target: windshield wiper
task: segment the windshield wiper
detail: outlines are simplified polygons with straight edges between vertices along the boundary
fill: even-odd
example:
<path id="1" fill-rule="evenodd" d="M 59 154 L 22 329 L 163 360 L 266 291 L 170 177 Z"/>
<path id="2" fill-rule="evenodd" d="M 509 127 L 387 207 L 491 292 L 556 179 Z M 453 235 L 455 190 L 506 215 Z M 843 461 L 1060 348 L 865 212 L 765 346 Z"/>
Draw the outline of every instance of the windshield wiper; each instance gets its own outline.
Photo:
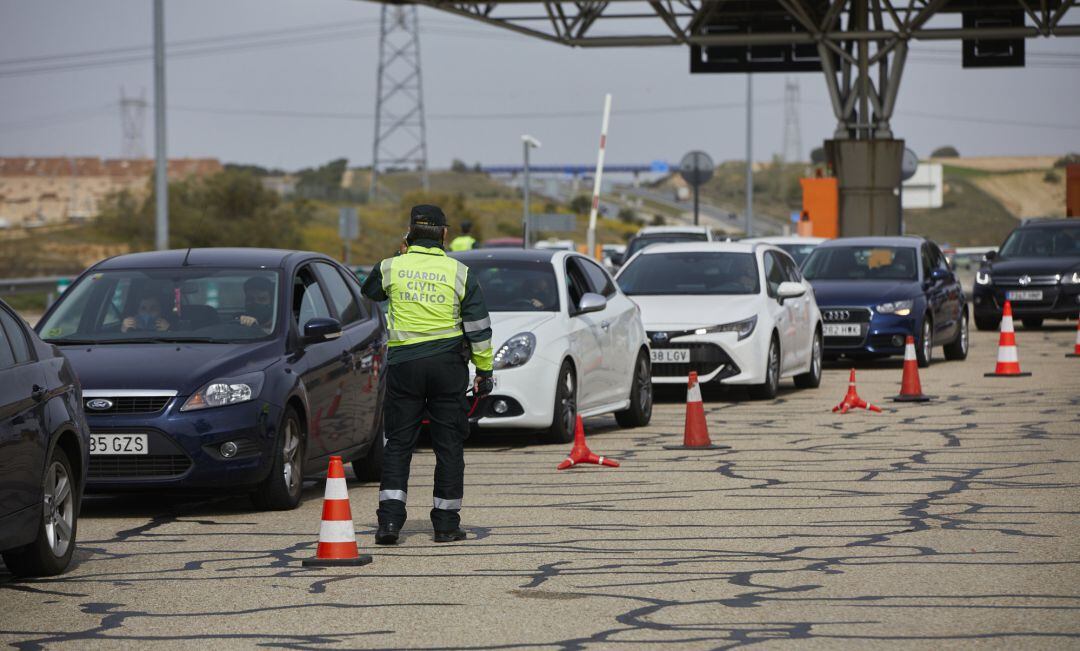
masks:
<path id="1" fill-rule="evenodd" d="M 98 340 L 92 339 L 79 339 L 57 338 L 43 338 L 44 342 L 56 345 L 91 345 L 102 344 L 129 343 L 133 340 L 125 339 L 102 339 Z"/>
<path id="2" fill-rule="evenodd" d="M 209 337 L 188 337 L 179 336 L 175 337 L 164 337 L 142 338 L 134 341 L 140 342 L 161 343 L 228 343 L 226 341 Z"/>

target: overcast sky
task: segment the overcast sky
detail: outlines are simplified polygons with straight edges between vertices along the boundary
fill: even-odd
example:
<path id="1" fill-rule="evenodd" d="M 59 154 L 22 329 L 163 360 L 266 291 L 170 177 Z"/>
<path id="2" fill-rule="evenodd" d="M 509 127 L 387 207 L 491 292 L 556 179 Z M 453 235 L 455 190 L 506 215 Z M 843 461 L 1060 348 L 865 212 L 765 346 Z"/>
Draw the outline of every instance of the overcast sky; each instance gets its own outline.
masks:
<path id="1" fill-rule="evenodd" d="M 544 143 L 533 159 L 539 163 L 587 163 L 594 160 L 604 92 L 614 95 L 608 150 L 608 162 L 675 161 L 689 149 L 703 149 L 718 160 L 743 159 L 745 75 L 689 75 L 687 50 L 680 48 L 574 50 L 423 8 L 419 12 L 430 165 L 445 168 L 453 158 L 488 164 L 519 162 L 521 133 L 531 133 Z M 236 39 L 211 41 L 197 46 L 218 51 L 170 59 L 167 65 L 168 149 L 170 157 L 217 157 L 224 161 L 297 168 L 344 156 L 357 166 L 371 163 L 379 5 L 355 0 L 166 0 L 166 36 L 170 43 L 280 29 L 280 43 L 242 49 Z M 152 98 L 152 63 L 138 47 L 151 43 L 152 3 L 148 0 L 1 0 L 0 19 L 0 155 L 82 155 L 117 157 L 121 152 L 120 88 Z M 915 44 L 902 84 L 893 131 L 922 157 L 940 145 L 953 144 L 965 155 L 1060 154 L 1080 148 L 1080 38 L 1028 41 L 1029 67 L 1020 69 L 962 70 L 958 43 Z M 755 75 L 755 160 L 766 160 L 783 148 L 784 74 Z M 831 135 L 835 127 L 821 73 L 796 75 L 803 96 L 799 115 L 804 153 Z M 107 56 L 132 59 L 120 65 L 98 66 L 99 54 L 72 59 L 17 61 L 23 59 L 123 48 Z M 152 114 L 147 110 L 144 135 L 148 152 L 153 148 Z M 519 114 L 513 118 L 465 119 L 477 113 Z"/>

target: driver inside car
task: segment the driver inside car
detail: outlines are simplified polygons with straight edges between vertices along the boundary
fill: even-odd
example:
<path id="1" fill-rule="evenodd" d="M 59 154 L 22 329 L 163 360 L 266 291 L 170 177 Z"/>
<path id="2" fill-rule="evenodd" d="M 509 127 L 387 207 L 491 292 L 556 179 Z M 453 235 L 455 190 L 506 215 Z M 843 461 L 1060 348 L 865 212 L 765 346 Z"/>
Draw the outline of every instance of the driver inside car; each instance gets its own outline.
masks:
<path id="1" fill-rule="evenodd" d="M 243 312 L 237 319 L 241 325 L 252 327 L 258 327 L 268 332 L 272 329 L 273 321 L 273 283 L 265 277 L 255 276 L 244 282 L 245 304 Z"/>
<path id="2" fill-rule="evenodd" d="M 543 310 L 552 309 L 551 300 L 555 294 L 553 285 L 550 280 L 546 275 L 543 275 L 530 278 L 526 284 L 524 293 L 530 303 L 534 308 Z"/>

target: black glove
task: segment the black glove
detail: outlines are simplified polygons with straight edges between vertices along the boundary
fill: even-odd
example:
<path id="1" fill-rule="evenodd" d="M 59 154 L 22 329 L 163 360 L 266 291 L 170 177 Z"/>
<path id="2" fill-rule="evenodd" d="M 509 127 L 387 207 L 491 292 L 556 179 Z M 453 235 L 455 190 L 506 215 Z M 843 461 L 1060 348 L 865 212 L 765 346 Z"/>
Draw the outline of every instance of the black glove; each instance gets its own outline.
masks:
<path id="1" fill-rule="evenodd" d="M 480 377 L 477 384 L 476 391 L 476 398 L 483 398 L 491 394 L 494 389 L 494 382 L 492 377 Z"/>

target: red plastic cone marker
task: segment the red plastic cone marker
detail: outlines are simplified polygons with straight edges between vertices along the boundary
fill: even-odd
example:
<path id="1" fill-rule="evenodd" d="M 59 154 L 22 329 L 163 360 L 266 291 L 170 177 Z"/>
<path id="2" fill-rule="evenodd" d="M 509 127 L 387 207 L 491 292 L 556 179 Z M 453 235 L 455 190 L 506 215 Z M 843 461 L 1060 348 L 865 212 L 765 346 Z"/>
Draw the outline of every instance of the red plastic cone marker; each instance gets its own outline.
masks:
<path id="1" fill-rule="evenodd" d="M 922 393 L 921 384 L 918 371 L 918 366 L 913 335 L 909 335 L 906 341 L 904 362 L 900 394 L 892 399 L 898 402 L 928 402 L 933 398 Z"/>
<path id="2" fill-rule="evenodd" d="M 331 456 L 327 475 L 318 545 L 315 558 L 302 560 L 302 566 L 360 566 L 372 562 L 372 557 L 368 555 L 360 555 L 358 551 L 342 460 L 341 456 Z"/>
<path id="3" fill-rule="evenodd" d="M 846 414 L 850 409 L 865 409 L 876 412 L 881 412 L 880 408 L 866 402 L 859 397 L 856 389 L 855 370 L 851 369 L 849 381 L 849 386 L 848 391 L 843 400 L 836 406 L 832 409 L 833 413 L 838 411 L 842 414 Z"/>
<path id="4" fill-rule="evenodd" d="M 580 464 L 591 464 L 608 466 L 613 467 L 619 467 L 619 462 L 602 456 L 598 456 L 590 451 L 586 444 L 582 418 L 579 414 L 576 419 L 574 443 L 571 451 L 568 457 L 557 466 L 557 470 L 562 470 Z"/>
<path id="5" fill-rule="evenodd" d="M 696 371 L 691 371 L 688 380 L 688 389 L 684 430 L 684 442 L 680 445 L 664 445 L 664 449 L 695 449 L 699 450 L 716 449 L 727 449 L 731 447 L 712 444 L 708 432 L 698 377 Z"/>
<path id="6" fill-rule="evenodd" d="M 1066 354 L 1066 357 L 1080 357 L 1080 320 L 1078 320 L 1077 326 L 1076 339 L 1073 353 Z"/>
<path id="7" fill-rule="evenodd" d="M 1017 377 L 1030 376 L 1031 373 L 1021 372 L 1018 357 L 1018 350 L 1016 344 L 1011 303 L 1006 299 L 1004 306 L 1000 328 L 998 358 L 994 373 L 985 373 L 984 377 Z"/>

